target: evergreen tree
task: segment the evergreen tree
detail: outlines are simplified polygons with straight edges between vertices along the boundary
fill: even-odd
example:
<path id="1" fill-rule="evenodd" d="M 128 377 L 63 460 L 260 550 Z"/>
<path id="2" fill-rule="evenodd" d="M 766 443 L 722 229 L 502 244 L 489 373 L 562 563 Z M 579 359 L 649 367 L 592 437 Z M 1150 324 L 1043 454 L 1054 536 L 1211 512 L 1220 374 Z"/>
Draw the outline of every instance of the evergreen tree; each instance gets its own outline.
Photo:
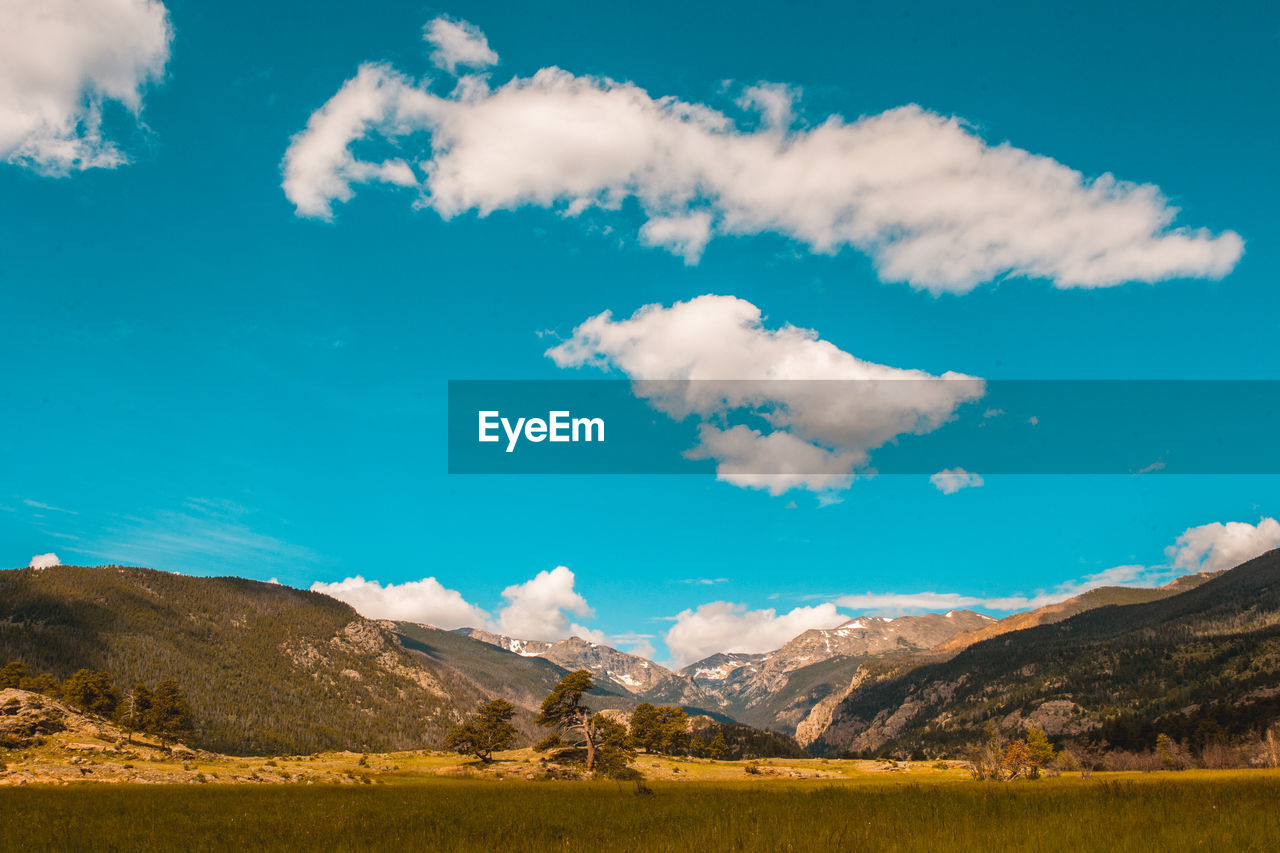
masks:
<path id="1" fill-rule="evenodd" d="M 600 775 L 610 777 L 623 777 L 635 756 L 635 748 L 631 737 L 624 725 L 597 713 L 592 720 L 597 735 L 595 772 Z"/>
<path id="2" fill-rule="evenodd" d="M 52 674 L 45 672 L 37 675 L 22 678 L 19 685 L 20 689 L 56 698 L 63 698 L 62 685 Z"/>
<path id="3" fill-rule="evenodd" d="M 681 708 L 673 706 L 660 706 L 657 710 L 659 728 L 661 736 L 661 751 L 669 755 L 689 754 L 691 748 L 691 744 L 688 731 L 688 714 Z"/>
<path id="4" fill-rule="evenodd" d="M 1037 770 L 1046 767 L 1054 760 L 1056 753 L 1053 746 L 1049 741 L 1045 732 L 1038 728 L 1028 728 L 1025 738 L 1032 762 Z"/>
<path id="5" fill-rule="evenodd" d="M 630 722 L 630 733 L 635 746 L 650 754 L 661 751 L 664 745 L 664 737 L 657 708 L 653 704 L 646 702 L 637 706 L 633 711 Z"/>
<path id="6" fill-rule="evenodd" d="M 119 700 L 119 694 L 107 674 L 86 669 L 80 669 L 62 683 L 62 697 L 69 704 L 85 712 L 109 718 L 116 710 Z"/>
<path id="7" fill-rule="evenodd" d="M 28 678 L 28 672 L 26 666 L 22 663 L 18 661 L 12 661 L 0 670 L 0 689 L 13 688 L 19 688 L 24 679 Z"/>
<path id="8" fill-rule="evenodd" d="M 158 684 L 153 696 L 150 717 L 150 731 L 159 737 L 163 746 L 192 732 L 192 713 L 188 700 L 176 681 L 168 678 Z"/>
<path id="9" fill-rule="evenodd" d="M 539 725 L 555 729 L 561 736 L 573 730 L 581 736 L 586 752 L 586 768 L 588 772 L 595 772 L 599 736 L 594 714 L 582 701 L 582 697 L 593 685 L 591 674 L 588 670 L 579 670 L 566 675 L 543 701 L 537 721 Z"/>
<path id="10" fill-rule="evenodd" d="M 708 757 L 717 760 L 722 760 L 727 752 L 727 745 L 722 731 L 718 730 L 715 735 L 706 748 L 706 753 Z"/>
<path id="11" fill-rule="evenodd" d="M 510 747 L 517 733 L 510 722 L 515 713 L 514 706 L 502 699 L 495 699 L 479 707 L 473 718 L 456 727 L 447 737 L 444 744 L 445 748 L 463 755 L 474 755 L 484 763 L 491 763 L 493 752 Z"/>
<path id="12" fill-rule="evenodd" d="M 145 685 L 139 683 L 120 705 L 118 716 L 120 725 L 126 730 L 128 742 L 132 743 L 132 735 L 136 732 L 144 732 L 150 730 L 152 721 L 153 699 L 152 693 Z"/>

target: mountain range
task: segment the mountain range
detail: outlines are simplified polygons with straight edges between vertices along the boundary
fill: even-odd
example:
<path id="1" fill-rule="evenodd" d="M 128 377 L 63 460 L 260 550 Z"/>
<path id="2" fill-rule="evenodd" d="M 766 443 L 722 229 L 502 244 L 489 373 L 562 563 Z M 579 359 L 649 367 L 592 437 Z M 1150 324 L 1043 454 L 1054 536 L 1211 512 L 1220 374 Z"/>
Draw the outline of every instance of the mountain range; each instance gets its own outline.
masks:
<path id="1" fill-rule="evenodd" d="M 949 753 L 980 736 L 986 727 L 1040 726 L 1054 736 L 1092 737 L 1140 748 L 1159 731 L 1237 733 L 1280 710 L 1280 552 L 1273 552 L 1226 573 L 1188 575 L 1158 589 L 1104 588 L 1001 620 L 967 610 L 896 617 L 861 616 L 829 629 L 809 630 L 769 653 L 718 653 L 675 671 L 635 655 L 575 637 L 550 643 L 507 637 L 476 629 L 446 630 L 416 623 L 365 619 L 346 604 L 317 593 L 236 578 L 200 578 L 130 567 L 59 567 L 0 571 L 0 663 L 11 659 L 62 678 L 82 667 L 108 672 L 121 687 L 175 677 L 190 697 L 203 747 L 233 754 L 283 754 L 335 749 L 375 751 L 436 746 L 450 728 L 483 701 L 500 696 L 517 707 L 516 725 L 526 743 L 540 734 L 532 721 L 541 700 L 568 671 L 587 668 L 596 678 L 590 706 L 627 712 L 641 702 L 680 705 L 695 714 L 781 733 L 783 749 L 791 735 L 815 754 Z"/>

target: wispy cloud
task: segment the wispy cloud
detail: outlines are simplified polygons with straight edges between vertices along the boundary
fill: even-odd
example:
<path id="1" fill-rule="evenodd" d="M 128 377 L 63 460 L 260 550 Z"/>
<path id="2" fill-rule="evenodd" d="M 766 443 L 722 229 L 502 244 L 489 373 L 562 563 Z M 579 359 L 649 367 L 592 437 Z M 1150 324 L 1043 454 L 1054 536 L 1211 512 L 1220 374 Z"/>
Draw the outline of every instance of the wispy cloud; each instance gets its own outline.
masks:
<path id="1" fill-rule="evenodd" d="M 695 585 L 713 585 L 727 583 L 730 579 L 721 577 L 722 578 L 693 578 L 681 579 L 680 583 Z"/>
<path id="2" fill-rule="evenodd" d="M 986 611 L 1011 612 L 1033 609 L 1061 602 L 1093 589 L 1106 586 L 1156 586 L 1169 581 L 1176 573 L 1165 567 L 1148 567 L 1140 565 L 1122 565 L 1111 568 L 1031 594 L 1016 594 L 1000 596 L 984 596 L 952 592 L 874 593 L 848 594 L 834 598 L 836 605 L 851 611 L 891 614 L 973 608 Z"/>
<path id="3" fill-rule="evenodd" d="M 194 498 L 186 501 L 179 509 L 159 511 L 150 516 L 128 516 L 78 547 L 67 550 L 105 561 L 183 572 L 198 568 L 259 577 L 283 566 L 304 567 L 319 562 L 319 556 L 310 549 L 261 532 L 251 524 L 253 512 L 230 501 Z"/>
<path id="4" fill-rule="evenodd" d="M 30 499 L 23 499 L 22 503 L 27 506 L 34 509 L 45 511 L 55 512 L 73 515 L 80 514 L 76 511 L 59 507 L 42 502 Z"/>

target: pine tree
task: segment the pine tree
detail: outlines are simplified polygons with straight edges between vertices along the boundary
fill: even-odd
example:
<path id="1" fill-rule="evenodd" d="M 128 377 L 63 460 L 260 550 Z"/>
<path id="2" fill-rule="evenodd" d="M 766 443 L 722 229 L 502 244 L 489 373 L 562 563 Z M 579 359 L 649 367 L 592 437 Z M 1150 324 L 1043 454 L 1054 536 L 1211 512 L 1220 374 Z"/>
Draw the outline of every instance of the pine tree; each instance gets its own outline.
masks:
<path id="1" fill-rule="evenodd" d="M 662 742 L 662 751 L 669 755 L 689 754 L 691 747 L 688 730 L 688 714 L 681 708 L 674 706 L 661 706 L 657 709 Z"/>
<path id="2" fill-rule="evenodd" d="M 579 670 L 565 675 L 543 702 L 536 722 L 541 726 L 553 728 L 562 735 L 575 729 L 581 735 L 586 751 L 586 768 L 589 773 L 595 770 L 598 734 L 592 711 L 582 703 L 582 697 L 593 685 L 591 673 L 586 670 Z"/>
<path id="3" fill-rule="evenodd" d="M 707 756 L 715 760 L 719 760 L 723 759 L 727 752 L 727 745 L 722 731 L 717 731 L 713 739 L 711 740 L 706 749 Z"/>
<path id="4" fill-rule="evenodd" d="M 479 707 L 473 718 L 456 727 L 447 737 L 444 744 L 446 748 L 464 755 L 474 755 L 484 763 L 491 763 L 493 752 L 510 747 L 517 733 L 510 722 L 515 713 L 514 706 L 502 699 L 495 699 Z"/>
<path id="5" fill-rule="evenodd" d="M 615 721 L 600 714 L 595 714 L 592 721 L 597 734 L 596 761 L 594 771 L 601 776 L 624 778 L 635 755 L 635 747 L 627 728 Z"/>
<path id="6" fill-rule="evenodd" d="M 630 733 L 635 746 L 649 753 L 659 752 L 663 748 L 664 742 L 664 737 L 657 708 L 653 704 L 646 702 L 637 706 L 633 711 L 630 722 Z"/>
<path id="7" fill-rule="evenodd" d="M 152 698 L 152 705 L 150 717 L 151 725 L 149 730 L 158 736 L 163 746 L 189 733 L 192 729 L 192 713 L 188 700 L 176 681 L 168 679 L 159 683 Z"/>
<path id="8" fill-rule="evenodd" d="M 0 670 L 0 689 L 13 688 L 19 688 L 24 679 L 28 678 L 28 671 L 25 665 L 18 661 L 12 661 Z"/>
<path id="9" fill-rule="evenodd" d="M 1034 775 L 1041 769 L 1048 766 L 1054 759 L 1056 755 L 1055 749 L 1048 739 L 1046 734 L 1042 729 L 1032 727 L 1028 729 L 1025 738 L 1030 757 L 1035 769 Z"/>
<path id="10" fill-rule="evenodd" d="M 151 728 L 153 704 L 153 697 L 151 691 L 143 684 L 139 683 L 121 704 L 118 715 L 120 724 L 126 730 L 128 742 L 132 743 L 132 735 L 136 732 L 144 732 Z"/>
<path id="11" fill-rule="evenodd" d="M 62 683 L 62 698 L 71 705 L 85 712 L 108 718 L 114 713 L 119 702 L 119 694 L 107 674 L 86 669 L 80 669 Z"/>

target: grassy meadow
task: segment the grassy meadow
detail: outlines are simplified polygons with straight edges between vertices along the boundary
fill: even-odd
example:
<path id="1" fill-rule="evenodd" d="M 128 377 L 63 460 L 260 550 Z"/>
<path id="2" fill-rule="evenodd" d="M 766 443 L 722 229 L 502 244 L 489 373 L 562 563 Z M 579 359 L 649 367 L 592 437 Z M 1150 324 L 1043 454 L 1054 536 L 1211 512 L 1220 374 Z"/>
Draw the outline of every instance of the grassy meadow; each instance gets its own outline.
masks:
<path id="1" fill-rule="evenodd" d="M 1091 850 L 1274 850 L 1280 831 L 1280 773 L 1273 771 L 1192 771 L 1177 773 L 1103 773 L 1000 784 L 969 781 L 959 769 L 914 768 L 907 772 L 878 772 L 851 762 L 796 761 L 762 765 L 765 774 L 745 773 L 744 766 L 727 761 L 690 764 L 655 759 L 647 794 L 631 783 L 532 781 L 491 768 L 483 775 L 423 772 L 432 766 L 451 772 L 438 757 L 422 756 L 422 766 L 372 755 L 352 773 L 365 784 L 106 784 L 30 785 L 0 789 L 0 843 L 5 849 L 224 850 L 403 850 L 671 851 L 869 849 L 892 851 Z M 261 771 L 291 772 L 280 762 Z M 835 776 L 804 775 L 824 767 Z"/>

